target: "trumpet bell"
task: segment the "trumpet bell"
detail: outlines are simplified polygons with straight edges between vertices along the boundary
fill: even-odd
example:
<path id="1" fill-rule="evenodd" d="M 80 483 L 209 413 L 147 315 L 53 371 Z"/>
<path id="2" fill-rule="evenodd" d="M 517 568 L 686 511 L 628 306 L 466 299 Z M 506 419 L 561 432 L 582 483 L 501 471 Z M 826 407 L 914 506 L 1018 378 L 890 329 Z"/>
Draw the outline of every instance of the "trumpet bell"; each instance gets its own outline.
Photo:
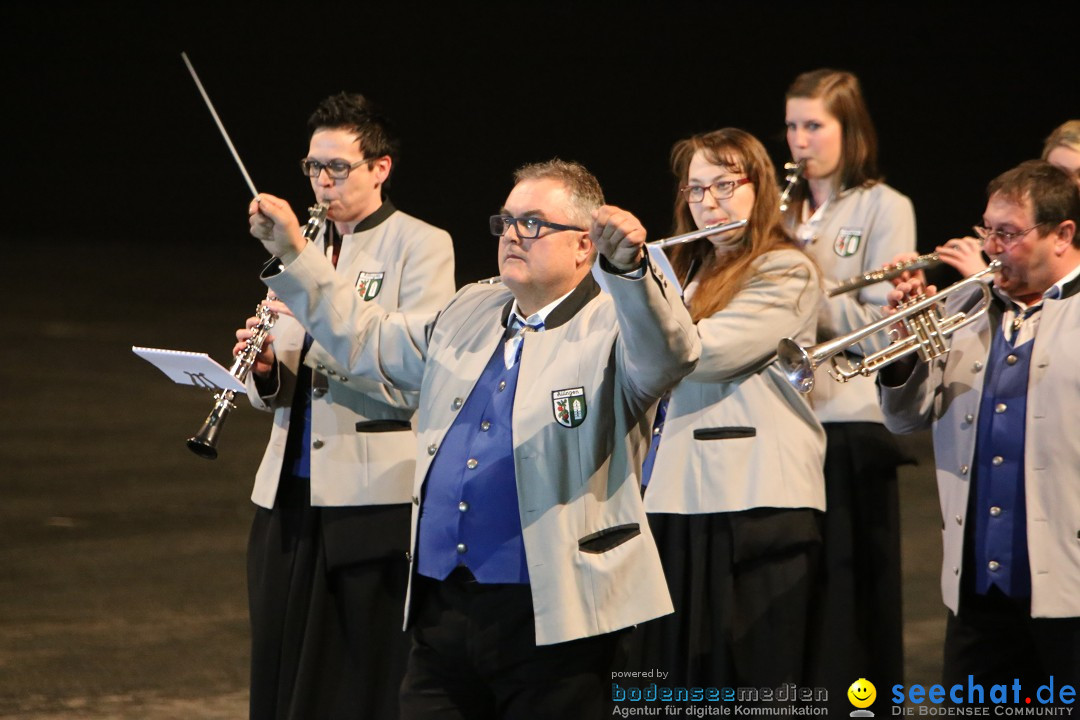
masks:
<path id="1" fill-rule="evenodd" d="M 777 355 L 777 363 L 791 385 L 799 392 L 805 394 L 810 392 L 813 388 L 815 379 L 814 374 L 815 366 L 807 350 L 790 338 L 785 338 L 778 344 Z"/>

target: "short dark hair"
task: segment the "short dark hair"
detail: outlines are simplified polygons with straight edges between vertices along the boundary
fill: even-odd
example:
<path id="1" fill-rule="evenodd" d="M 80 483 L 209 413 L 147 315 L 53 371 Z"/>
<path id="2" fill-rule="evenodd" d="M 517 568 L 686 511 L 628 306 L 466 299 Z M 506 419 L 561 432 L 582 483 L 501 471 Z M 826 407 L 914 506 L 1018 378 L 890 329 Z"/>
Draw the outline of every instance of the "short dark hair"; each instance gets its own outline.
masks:
<path id="1" fill-rule="evenodd" d="M 603 193 L 597 178 L 580 163 L 555 158 L 545 162 L 527 164 L 517 169 L 514 174 L 515 184 L 528 180 L 552 179 L 562 183 L 570 196 L 571 207 L 565 208 L 572 221 L 586 228 L 590 226 L 593 212 L 604 204 Z"/>
<path id="2" fill-rule="evenodd" d="M 1036 223 L 1056 226 L 1065 221 L 1071 220 L 1080 228 L 1080 189 L 1069 174 L 1043 160 L 1028 160 L 994 178 L 987 187 L 987 198 L 998 194 L 1010 201 L 1022 204 L 1025 199 L 1030 199 Z M 1074 234 L 1072 244 L 1080 249 L 1080 234 Z"/>
<path id="3" fill-rule="evenodd" d="M 354 133 L 358 136 L 360 147 L 366 157 L 372 158 L 386 156 L 390 156 L 392 164 L 397 162 L 400 149 L 400 141 L 389 120 L 378 107 L 359 93 L 349 93 L 344 91 L 322 100 L 307 121 L 311 134 L 321 129 L 343 129 Z"/>

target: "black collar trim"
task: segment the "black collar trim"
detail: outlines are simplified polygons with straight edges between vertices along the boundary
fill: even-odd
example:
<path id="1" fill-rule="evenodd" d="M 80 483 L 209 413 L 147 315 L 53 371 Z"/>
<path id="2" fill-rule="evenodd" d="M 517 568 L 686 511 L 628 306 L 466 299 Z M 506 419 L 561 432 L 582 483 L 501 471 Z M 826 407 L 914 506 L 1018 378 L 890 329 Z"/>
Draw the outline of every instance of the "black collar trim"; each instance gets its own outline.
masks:
<path id="1" fill-rule="evenodd" d="M 567 323 L 594 298 L 600 294 L 600 288 L 590 271 L 568 296 L 552 310 L 546 319 L 544 325 L 545 329 L 553 329 Z M 511 299 L 503 308 L 501 321 L 503 326 L 507 325 L 514 301 Z"/>

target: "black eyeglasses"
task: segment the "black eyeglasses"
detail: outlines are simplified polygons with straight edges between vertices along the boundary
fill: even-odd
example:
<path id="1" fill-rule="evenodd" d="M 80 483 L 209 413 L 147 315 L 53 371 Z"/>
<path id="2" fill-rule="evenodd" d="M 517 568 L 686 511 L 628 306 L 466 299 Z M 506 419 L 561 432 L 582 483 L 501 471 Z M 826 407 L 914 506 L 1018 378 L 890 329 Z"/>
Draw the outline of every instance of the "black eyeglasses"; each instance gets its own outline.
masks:
<path id="1" fill-rule="evenodd" d="M 718 181 L 706 186 L 691 185 L 680 187 L 679 191 L 685 198 L 688 203 L 701 203 L 704 199 L 705 191 L 707 187 L 710 193 L 715 200 L 721 200 L 728 199 L 732 197 L 737 187 L 751 182 L 749 178 L 742 178 L 737 180 L 722 181 Z"/>
<path id="2" fill-rule="evenodd" d="M 512 224 L 514 226 L 518 237 L 522 239 L 532 239 L 538 237 L 541 229 L 547 227 L 557 231 L 584 231 L 584 228 L 551 222 L 537 217 L 527 217 L 517 218 L 506 215 L 494 215 L 489 218 L 490 232 L 497 237 L 502 237 Z"/>
<path id="3" fill-rule="evenodd" d="M 306 177 L 317 178 L 324 169 L 331 179 L 339 180 L 347 178 L 352 170 L 363 164 L 370 163 L 380 158 L 377 157 L 362 159 L 353 163 L 341 158 L 335 158 L 324 164 L 316 160 L 305 158 L 300 161 L 301 170 Z"/>
<path id="4" fill-rule="evenodd" d="M 973 226 L 974 231 L 980 240 L 982 244 L 995 240 L 1005 249 L 1009 249 L 1017 243 L 1025 236 L 1033 230 L 1046 223 L 1036 223 L 1036 224 L 1024 230 L 1012 232 L 1008 232 L 979 225 Z"/>

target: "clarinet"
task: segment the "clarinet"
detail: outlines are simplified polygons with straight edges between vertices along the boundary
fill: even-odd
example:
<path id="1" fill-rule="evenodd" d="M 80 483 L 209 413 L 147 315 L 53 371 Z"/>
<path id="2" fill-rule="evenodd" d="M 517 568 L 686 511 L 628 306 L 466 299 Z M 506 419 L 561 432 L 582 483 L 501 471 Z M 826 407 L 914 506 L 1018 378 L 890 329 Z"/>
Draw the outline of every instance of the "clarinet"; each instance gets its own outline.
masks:
<path id="1" fill-rule="evenodd" d="M 228 415 L 236 406 L 233 401 L 235 394 L 234 390 L 222 390 L 214 396 L 215 404 L 197 433 L 186 441 L 187 447 L 197 455 L 206 459 L 216 459 L 218 455 L 217 447 L 218 437 Z M 252 328 L 252 333 L 241 352 L 237 354 L 229 371 L 232 376 L 242 383 L 246 381 L 254 365 L 256 358 L 261 351 L 278 316 L 264 303 L 260 303 L 256 309 L 257 322 Z M 329 207 L 326 202 L 309 208 L 310 216 L 302 233 L 307 242 L 314 240 L 323 224 Z M 268 292 L 267 299 L 272 299 L 272 294 Z"/>
<path id="2" fill-rule="evenodd" d="M 801 158 L 797 163 L 785 162 L 784 169 L 788 173 L 785 178 L 787 184 L 781 196 L 779 208 L 782 214 L 788 210 L 790 195 L 801 176 L 805 168 L 806 160 Z"/>

